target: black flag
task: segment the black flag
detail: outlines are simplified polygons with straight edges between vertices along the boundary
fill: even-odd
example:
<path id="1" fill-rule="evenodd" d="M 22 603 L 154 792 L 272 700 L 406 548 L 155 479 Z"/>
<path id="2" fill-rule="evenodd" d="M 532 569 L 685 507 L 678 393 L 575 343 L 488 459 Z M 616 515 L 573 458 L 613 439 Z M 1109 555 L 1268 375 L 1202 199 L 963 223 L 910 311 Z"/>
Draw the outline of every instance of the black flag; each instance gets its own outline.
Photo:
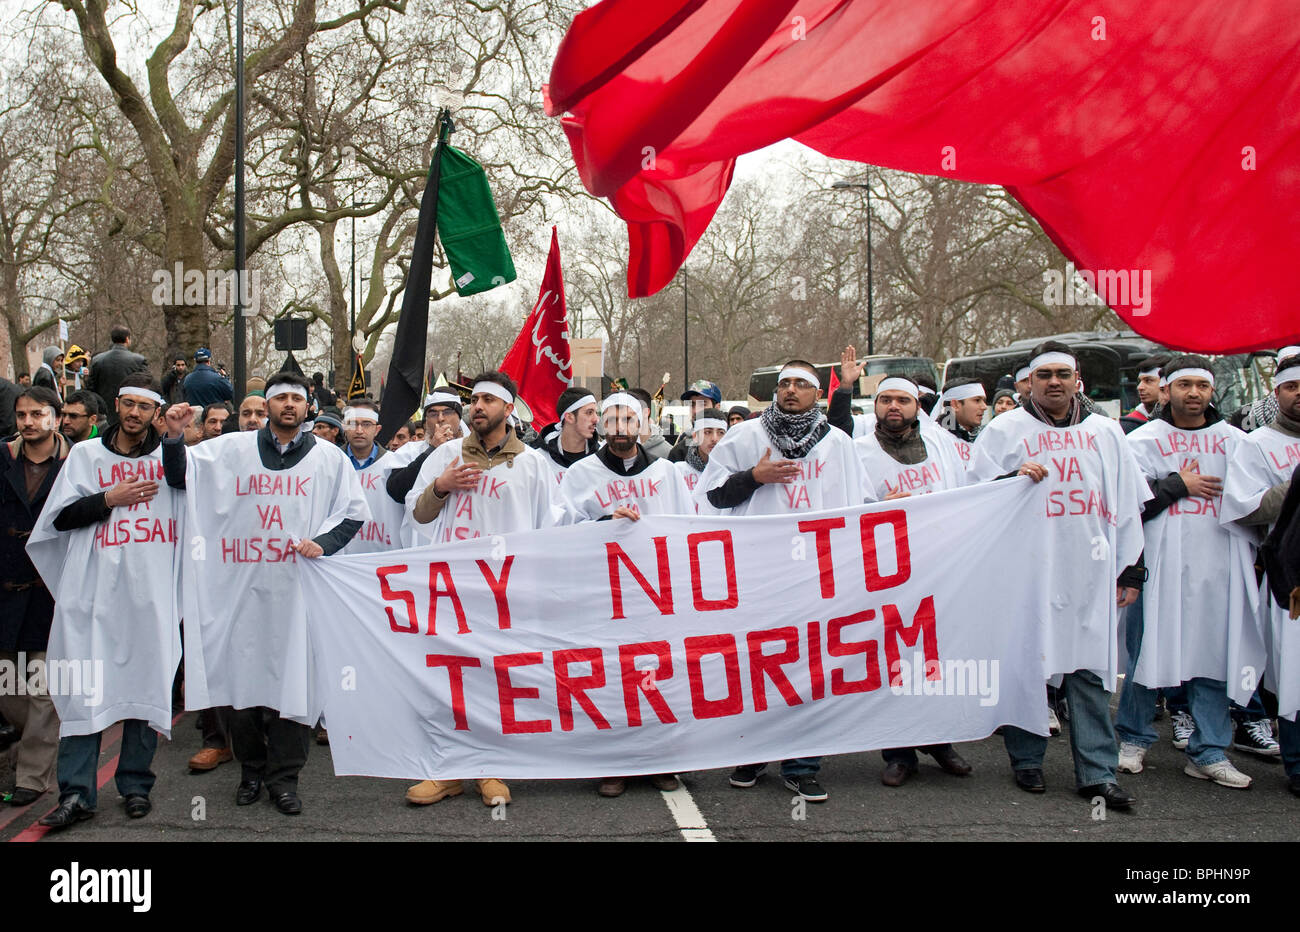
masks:
<path id="1" fill-rule="evenodd" d="M 437 222 L 438 194 L 442 153 L 453 127 L 448 109 L 439 115 L 439 134 L 419 212 L 413 254 L 395 336 L 393 352 L 381 401 L 381 427 L 377 441 L 382 447 L 421 405 L 428 323 L 428 314 Z"/>

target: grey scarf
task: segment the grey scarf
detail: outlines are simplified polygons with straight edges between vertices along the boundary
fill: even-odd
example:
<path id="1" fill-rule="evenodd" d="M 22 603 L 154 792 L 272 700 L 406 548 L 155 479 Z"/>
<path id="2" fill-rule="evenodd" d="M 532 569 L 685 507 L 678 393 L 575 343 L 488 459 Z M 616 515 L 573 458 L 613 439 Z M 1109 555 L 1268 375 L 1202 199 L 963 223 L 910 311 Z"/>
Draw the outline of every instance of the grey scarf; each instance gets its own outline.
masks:
<path id="1" fill-rule="evenodd" d="M 816 405 L 803 412 L 795 413 L 783 412 L 775 402 L 765 408 L 760 417 L 762 424 L 772 443 L 785 456 L 792 459 L 802 458 L 831 430 L 825 415 Z"/>

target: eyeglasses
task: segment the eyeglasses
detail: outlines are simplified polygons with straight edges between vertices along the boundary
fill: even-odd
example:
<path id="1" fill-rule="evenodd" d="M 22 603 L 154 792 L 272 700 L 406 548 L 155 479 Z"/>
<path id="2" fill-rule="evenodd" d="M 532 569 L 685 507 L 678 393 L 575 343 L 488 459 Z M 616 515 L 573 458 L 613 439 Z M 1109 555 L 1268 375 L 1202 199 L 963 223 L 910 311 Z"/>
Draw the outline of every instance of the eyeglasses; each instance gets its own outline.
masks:
<path id="1" fill-rule="evenodd" d="M 156 408 L 156 403 L 148 401 L 138 402 L 125 397 L 118 399 L 119 408 L 123 410 L 138 410 L 142 413 L 148 413 Z"/>

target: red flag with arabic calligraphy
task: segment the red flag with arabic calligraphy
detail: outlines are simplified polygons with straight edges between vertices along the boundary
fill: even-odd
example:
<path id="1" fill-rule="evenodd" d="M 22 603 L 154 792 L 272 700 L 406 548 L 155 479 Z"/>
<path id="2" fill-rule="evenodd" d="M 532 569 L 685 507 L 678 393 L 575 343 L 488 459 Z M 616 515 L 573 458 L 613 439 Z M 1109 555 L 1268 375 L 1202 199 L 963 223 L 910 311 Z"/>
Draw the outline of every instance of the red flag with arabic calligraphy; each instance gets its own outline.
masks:
<path id="1" fill-rule="evenodd" d="M 572 374 L 567 315 L 557 231 L 553 226 L 550 249 L 538 298 L 519 335 L 500 366 L 501 370 L 516 381 L 519 395 L 531 409 L 534 429 L 538 430 L 557 421 L 555 409 L 560 395 L 571 383 Z"/>

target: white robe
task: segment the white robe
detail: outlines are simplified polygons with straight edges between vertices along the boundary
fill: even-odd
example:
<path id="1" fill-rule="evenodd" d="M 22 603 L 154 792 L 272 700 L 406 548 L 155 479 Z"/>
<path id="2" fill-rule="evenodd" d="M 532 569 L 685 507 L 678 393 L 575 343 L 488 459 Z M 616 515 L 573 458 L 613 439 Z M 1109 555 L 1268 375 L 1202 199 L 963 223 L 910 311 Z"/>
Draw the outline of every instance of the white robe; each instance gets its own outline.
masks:
<path id="1" fill-rule="evenodd" d="M 354 467 L 338 446 L 317 441 L 299 463 L 285 470 L 269 470 L 261 464 L 257 432 L 232 433 L 186 449 L 186 500 L 182 555 L 182 591 L 185 626 L 186 708 L 192 711 L 228 705 L 238 709 L 263 706 L 278 710 L 282 718 L 309 725 L 317 723 L 321 710 L 304 601 L 311 596 L 302 590 L 293 544 L 331 530 L 345 519 L 368 521 L 369 513 Z"/>
<path id="2" fill-rule="evenodd" d="M 1220 520 L 1227 523 L 1251 513 L 1257 508 L 1264 494 L 1273 486 L 1290 479 L 1300 460 L 1300 440 L 1269 425 L 1249 433 L 1238 445 L 1230 460 L 1225 479 Z M 1277 606 L 1265 578 L 1259 592 L 1258 608 L 1268 653 L 1268 660 L 1263 679 L 1264 685 L 1278 696 L 1279 716 L 1295 720 L 1300 709 L 1300 621 L 1291 621 L 1288 610 Z"/>
<path id="3" fill-rule="evenodd" d="M 362 470 L 356 470 L 356 475 L 371 516 L 357 533 L 339 553 L 344 554 L 358 554 L 399 549 L 405 545 L 402 536 L 402 527 L 405 516 L 404 503 L 395 501 L 387 494 L 386 483 L 392 471 L 402 465 L 399 461 L 393 461 L 395 454 L 387 453 Z"/>
<path id="4" fill-rule="evenodd" d="M 692 498 L 695 513 L 701 515 L 714 515 L 719 512 L 706 500 L 702 500 L 694 495 L 699 482 L 703 475 L 703 470 L 697 470 L 686 461 L 682 460 L 673 464 L 681 474 L 683 479 Z"/>
<path id="5" fill-rule="evenodd" d="M 413 512 L 420 495 L 447 467 L 453 459 L 462 457 L 463 438 L 441 444 L 423 464 L 415 484 L 406 497 L 405 508 L 407 524 L 419 530 L 419 543 L 437 543 L 551 527 L 558 523 L 562 513 L 556 501 L 555 482 L 546 456 L 531 448 L 527 448 L 511 460 L 502 461 L 481 473 L 478 485 L 472 490 L 451 492 L 437 517 L 425 525 L 414 521 Z"/>
<path id="6" fill-rule="evenodd" d="M 694 515 L 694 504 L 685 481 L 674 464 L 665 459 L 655 459 L 640 473 L 630 476 L 612 471 L 597 454 L 582 459 L 568 469 L 560 486 L 560 493 L 569 523 L 596 520 L 605 515 L 611 515 L 619 506 L 628 506 L 643 515 Z"/>
<path id="7" fill-rule="evenodd" d="M 176 571 L 177 519 L 183 504 L 179 493 L 167 486 L 163 476 L 160 447 L 142 458 L 121 457 L 97 438 L 74 446 L 55 481 L 26 549 L 56 603 L 46 657 L 47 671 L 58 670 L 61 678 L 73 663 L 84 674 L 78 696 L 51 689 L 51 698 L 60 719 L 60 737 L 96 734 L 118 721 L 140 718 L 165 737 L 170 737 L 172 718 L 172 685 L 181 654 L 177 606 Z M 67 532 L 55 531 L 53 522 L 64 508 L 87 495 L 107 491 L 122 480 L 144 478 L 159 482 L 159 490 L 150 502 L 113 508 L 106 521 Z M 101 694 L 87 696 L 89 685 Z"/>
<path id="8" fill-rule="evenodd" d="M 898 462 L 882 447 L 874 431 L 854 442 L 869 490 L 868 501 L 883 501 L 889 495 L 900 491 L 915 495 L 962 487 L 966 484 L 966 469 L 959 456 L 949 434 L 937 425 L 925 426 L 932 422 L 921 421 L 921 436 L 927 451 L 927 457 L 918 464 L 908 465 Z"/>
<path id="9" fill-rule="evenodd" d="M 1246 535 L 1219 522 L 1221 500 L 1187 496 L 1144 524 L 1145 564 L 1149 573 L 1143 596 L 1143 634 L 1134 680 L 1151 688 L 1177 686 L 1197 676 L 1226 682 L 1231 699 L 1247 704 L 1265 662 L 1265 647 L 1258 619 L 1252 548 Z M 1163 419 L 1151 421 L 1126 436 L 1145 478 L 1154 481 L 1185 469 L 1222 479 L 1226 474 L 1229 457 L 1246 435 L 1223 420 L 1196 431 L 1180 430 Z M 1248 666 L 1256 673 L 1245 680 L 1239 671 Z"/>
<path id="10" fill-rule="evenodd" d="M 792 483 L 771 483 L 762 485 L 744 502 L 736 506 L 717 510 L 717 514 L 733 516 L 801 513 L 856 506 L 868 500 L 868 488 L 852 439 L 842 431 L 833 428 L 803 457 L 793 461 L 799 465 L 801 475 Z M 764 451 L 769 451 L 772 461 L 786 459 L 779 449 L 772 445 L 760 418 L 754 418 L 732 427 L 714 448 L 693 496 L 703 505 L 708 504 L 707 492 L 725 483 L 732 474 L 750 469 L 758 463 Z"/>
<path id="11" fill-rule="evenodd" d="M 1140 557 L 1143 545 L 1140 508 L 1151 495 L 1117 422 L 1094 413 L 1073 427 L 1055 428 L 1038 420 L 1021 408 L 996 417 L 977 437 L 970 474 L 972 481 L 988 481 L 1033 461 L 1047 468 L 1048 476 L 1036 485 L 1025 480 L 1026 492 L 1042 501 L 1043 515 L 1058 531 L 1048 536 L 1049 547 L 1032 566 L 1009 568 L 1009 584 L 1036 586 L 1042 591 L 1037 603 L 1045 605 L 1043 658 L 1046 677 L 1088 669 L 1101 678 L 1107 690 L 1115 690 L 1118 672 L 1118 608 L 1116 604 L 1117 576 Z"/>

